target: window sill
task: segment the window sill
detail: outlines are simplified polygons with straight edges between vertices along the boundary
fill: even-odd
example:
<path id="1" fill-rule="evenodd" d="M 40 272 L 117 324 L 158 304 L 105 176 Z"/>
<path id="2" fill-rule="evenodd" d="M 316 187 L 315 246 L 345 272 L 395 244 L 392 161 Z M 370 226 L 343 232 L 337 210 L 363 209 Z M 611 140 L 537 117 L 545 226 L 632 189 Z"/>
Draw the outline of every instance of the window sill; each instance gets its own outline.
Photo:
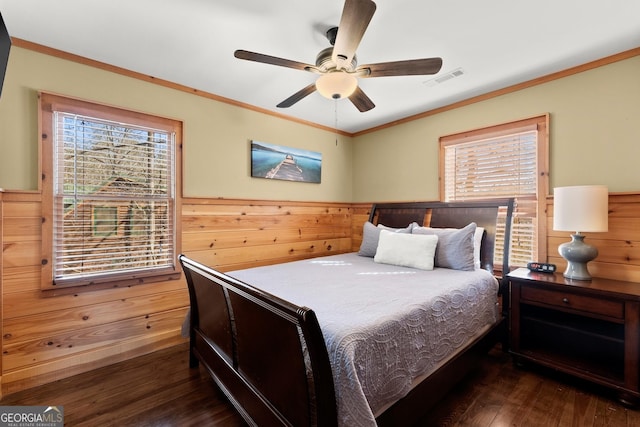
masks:
<path id="1" fill-rule="evenodd" d="M 42 295 L 45 297 L 51 297 L 81 293 L 109 289 L 125 288 L 140 285 L 165 281 L 179 280 L 181 276 L 181 271 L 171 270 L 170 272 L 147 275 L 142 275 L 133 277 L 129 275 L 126 277 L 102 279 L 102 281 L 88 281 L 85 279 L 68 280 L 62 283 L 52 284 L 42 288 Z"/>

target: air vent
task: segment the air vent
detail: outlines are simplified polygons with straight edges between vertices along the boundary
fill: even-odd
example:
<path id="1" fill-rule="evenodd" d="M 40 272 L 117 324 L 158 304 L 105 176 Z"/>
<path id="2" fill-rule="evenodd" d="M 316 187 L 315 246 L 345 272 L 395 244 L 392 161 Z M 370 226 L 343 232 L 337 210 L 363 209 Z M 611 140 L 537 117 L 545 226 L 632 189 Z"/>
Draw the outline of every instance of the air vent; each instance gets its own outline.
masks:
<path id="1" fill-rule="evenodd" d="M 458 68 L 451 71 L 441 74 L 434 78 L 424 82 L 425 85 L 430 87 L 439 84 L 443 83 L 454 78 L 459 77 L 465 74 L 464 70 L 462 68 Z"/>

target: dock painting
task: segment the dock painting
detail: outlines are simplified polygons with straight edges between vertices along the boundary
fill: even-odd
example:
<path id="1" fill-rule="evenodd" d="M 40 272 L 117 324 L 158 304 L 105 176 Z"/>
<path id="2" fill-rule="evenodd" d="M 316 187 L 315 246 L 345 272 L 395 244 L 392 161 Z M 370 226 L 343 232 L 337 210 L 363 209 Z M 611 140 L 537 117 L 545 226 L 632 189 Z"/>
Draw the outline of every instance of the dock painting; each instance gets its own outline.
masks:
<path id="1" fill-rule="evenodd" d="M 321 178 L 322 154 L 317 152 L 276 145 L 258 141 L 251 141 L 251 176 L 262 178 L 314 183 L 321 183 Z"/>

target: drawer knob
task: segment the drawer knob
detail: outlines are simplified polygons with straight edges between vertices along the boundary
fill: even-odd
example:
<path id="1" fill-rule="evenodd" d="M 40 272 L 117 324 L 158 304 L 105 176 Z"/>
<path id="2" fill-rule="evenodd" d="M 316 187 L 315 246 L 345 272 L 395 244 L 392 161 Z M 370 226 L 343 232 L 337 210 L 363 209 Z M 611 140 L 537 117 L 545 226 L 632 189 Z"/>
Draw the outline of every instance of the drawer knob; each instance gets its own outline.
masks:
<path id="1" fill-rule="evenodd" d="M 566 304 L 570 303 L 569 302 L 569 299 L 565 297 L 565 298 L 562 299 L 562 302 Z"/>

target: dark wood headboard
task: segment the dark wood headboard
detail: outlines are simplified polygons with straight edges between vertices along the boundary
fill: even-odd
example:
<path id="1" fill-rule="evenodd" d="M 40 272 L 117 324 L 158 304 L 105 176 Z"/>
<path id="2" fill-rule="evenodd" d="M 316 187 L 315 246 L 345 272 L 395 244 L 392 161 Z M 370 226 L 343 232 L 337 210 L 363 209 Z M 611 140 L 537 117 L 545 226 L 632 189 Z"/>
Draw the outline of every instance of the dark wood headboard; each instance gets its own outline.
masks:
<path id="1" fill-rule="evenodd" d="M 461 228 L 473 221 L 480 227 L 485 228 L 485 233 L 482 243 L 480 255 L 481 267 L 493 273 L 494 269 L 494 256 L 498 218 L 504 218 L 504 234 L 505 238 L 503 256 L 500 262 L 502 266 L 502 272 L 509 272 L 509 262 L 510 234 L 514 203 L 513 197 L 512 198 L 498 199 L 457 202 L 437 202 L 378 203 L 373 205 L 370 215 L 369 221 L 375 224 L 381 224 L 391 227 L 405 227 L 412 222 L 416 222 L 422 226 L 442 228 Z"/>

